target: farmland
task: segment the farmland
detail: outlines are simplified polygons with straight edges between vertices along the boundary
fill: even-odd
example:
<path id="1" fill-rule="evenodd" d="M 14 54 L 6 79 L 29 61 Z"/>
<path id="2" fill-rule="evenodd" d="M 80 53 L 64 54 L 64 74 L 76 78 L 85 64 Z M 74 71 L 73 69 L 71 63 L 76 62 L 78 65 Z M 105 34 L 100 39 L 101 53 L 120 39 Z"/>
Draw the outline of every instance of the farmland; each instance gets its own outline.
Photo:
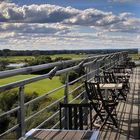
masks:
<path id="1" fill-rule="evenodd" d="M 25 86 L 25 94 L 29 94 L 36 93 L 39 95 L 46 93 L 56 88 L 61 86 L 62 85 L 59 79 L 59 77 L 55 77 L 51 80 L 50 79 L 46 79 L 32 83 Z M 27 74 L 29 75 L 18 75 L 13 77 L 2 79 L 0 81 L 0 85 L 2 85 L 17 81 L 33 77 L 38 76 L 40 75 Z M 62 89 L 58 91 L 53 95 L 52 96 L 52 97 L 57 98 L 61 97 L 63 92 L 63 89 Z"/>
<path id="2" fill-rule="evenodd" d="M 8 56 L 4 57 L 0 57 L 0 61 L 8 61 L 10 63 L 17 63 L 29 61 L 33 60 L 37 57 L 35 56 Z M 72 58 L 73 59 L 85 57 L 87 56 L 83 54 L 58 54 L 56 55 L 44 55 L 50 57 L 51 57 L 52 61 L 53 60 L 59 57 L 68 58 Z"/>

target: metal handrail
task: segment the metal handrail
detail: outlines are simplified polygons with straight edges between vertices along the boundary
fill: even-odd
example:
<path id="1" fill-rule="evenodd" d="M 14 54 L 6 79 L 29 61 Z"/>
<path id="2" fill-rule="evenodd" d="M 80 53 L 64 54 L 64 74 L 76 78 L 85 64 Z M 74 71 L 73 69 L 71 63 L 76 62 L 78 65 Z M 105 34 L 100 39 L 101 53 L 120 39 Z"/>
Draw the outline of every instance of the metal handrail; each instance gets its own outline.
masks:
<path id="1" fill-rule="evenodd" d="M 108 69 L 112 67 L 117 63 L 121 63 L 122 59 L 120 57 L 120 62 L 113 60 L 117 55 L 121 55 L 127 53 L 125 52 L 121 52 L 117 53 L 110 54 L 104 55 L 102 55 L 91 57 L 84 59 L 70 60 L 61 62 L 57 62 L 49 64 L 45 64 L 37 66 L 35 66 L 24 68 L 3 72 L 1 72 L 0 73 L 0 78 L 5 77 L 13 76 L 17 74 L 34 72 L 40 70 L 48 68 L 53 68 L 49 73 L 39 76 L 22 80 L 8 84 L 0 86 L 0 91 L 3 91 L 11 89 L 17 87 L 22 87 L 27 84 L 38 81 L 44 79 L 49 78 L 53 78 L 51 77 L 56 76 L 65 73 L 69 73 L 69 71 L 71 71 L 79 69 L 82 67 L 87 68 L 97 63 L 103 62 L 108 59 L 112 59 L 113 62 L 109 62 L 101 67 L 97 68 L 100 70 L 103 68 L 107 67 Z M 70 82 L 67 82 L 66 84 L 59 87 L 50 91 L 47 93 L 29 101 L 25 103 L 24 102 L 24 106 L 19 106 L 15 108 L 1 114 L 0 113 L 0 117 L 2 117 L 6 115 L 9 115 L 14 112 L 19 110 L 24 111 L 25 107 L 26 107 L 31 104 L 36 102 L 37 101 L 41 100 L 51 94 L 52 94 L 61 89 L 67 88 L 69 85 L 81 80 L 82 79 L 87 77 L 96 72 L 98 72 L 97 71 L 96 67 L 95 69 L 91 70 L 87 73 Z M 49 109 L 53 106 L 57 105 L 58 103 L 64 99 L 64 100 L 68 100 L 64 93 L 64 96 L 56 100 L 52 103 L 32 115 L 31 115 L 27 118 L 21 121 L 24 123 L 30 120 L 41 113 Z M 58 111 L 52 115 L 39 125 L 40 127 L 53 118 L 60 112 Z M 12 127 L 2 134 L 0 134 L 0 136 L 6 135 L 7 134 L 13 130 L 13 128 L 17 129 L 18 126 L 19 128 L 19 123 L 16 127 Z M 69 95 L 71 94 L 83 86 L 83 84 L 79 84 L 81 85 L 77 87 L 76 88 L 70 91 L 67 91 L 66 94 Z M 85 93 L 85 90 L 82 91 L 82 92 L 70 101 L 71 102 L 72 102 L 78 99 L 81 95 Z M 62 67 L 62 65 L 68 66 L 69 64 L 73 64 L 74 62 L 75 64 L 74 66 L 63 68 L 59 70 L 59 67 Z M 83 98 L 81 102 L 85 100 L 85 98 Z M 94 77 L 89 77 L 89 79 L 92 78 Z M 77 64 L 75 63 L 79 62 L 79 64 Z M 21 94 L 20 90 L 19 93 L 20 94 Z M 22 90 L 22 94 L 24 94 L 23 92 Z M 21 132 L 24 133 L 24 132 L 25 131 Z M 2 74 L 2 73 L 3 73 L 3 77 Z M 25 88 L 20 88 L 23 89 Z"/>

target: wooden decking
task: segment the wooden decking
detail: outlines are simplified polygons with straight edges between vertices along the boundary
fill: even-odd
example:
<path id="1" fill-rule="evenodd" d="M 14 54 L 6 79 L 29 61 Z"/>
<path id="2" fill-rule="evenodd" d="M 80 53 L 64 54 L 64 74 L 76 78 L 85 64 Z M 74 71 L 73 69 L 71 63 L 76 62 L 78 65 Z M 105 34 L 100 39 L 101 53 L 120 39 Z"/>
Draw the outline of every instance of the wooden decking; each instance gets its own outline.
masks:
<path id="1" fill-rule="evenodd" d="M 126 102 L 122 101 L 120 101 L 120 102 L 117 109 L 118 114 L 117 115 L 118 118 L 119 128 L 115 129 L 117 128 L 107 125 L 100 131 L 98 138 L 98 140 L 140 140 L 140 67 L 136 67 L 138 68 L 135 68 L 133 73 L 130 79 L 130 91 L 128 94 Z"/>
<path id="2" fill-rule="evenodd" d="M 107 125 L 100 131 L 98 136 L 98 140 L 140 140 L 140 67 L 136 67 L 138 68 L 135 68 L 132 75 L 130 79 L 130 91 L 127 96 L 127 100 L 125 101 L 121 100 L 119 104 L 117 109 L 118 127 L 119 128 L 115 128 L 115 127 L 111 125 Z M 41 130 L 43 131 L 39 131 L 39 133 L 33 133 L 36 135 L 31 135 L 36 139 L 42 140 L 46 138 L 47 133 L 44 132 L 46 131 Z M 60 138 L 56 139 L 59 140 L 59 139 Z M 30 138 L 31 140 L 31 137 Z"/>
<path id="3" fill-rule="evenodd" d="M 43 130 L 36 129 L 36 131 L 35 129 L 31 136 L 28 137 L 27 140 L 88 140 L 92 139 L 93 140 L 93 138 L 96 139 L 96 136 L 97 138 L 99 132 L 94 130 L 95 131 L 85 130 L 65 130 L 49 129 L 43 129 L 45 130 L 41 129 Z"/>

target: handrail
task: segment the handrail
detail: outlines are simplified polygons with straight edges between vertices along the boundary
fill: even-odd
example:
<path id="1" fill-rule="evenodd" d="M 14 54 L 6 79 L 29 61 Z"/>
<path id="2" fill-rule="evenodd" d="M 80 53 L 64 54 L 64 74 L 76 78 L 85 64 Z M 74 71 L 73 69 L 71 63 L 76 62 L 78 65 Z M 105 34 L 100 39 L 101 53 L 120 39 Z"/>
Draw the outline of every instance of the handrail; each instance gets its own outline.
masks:
<path id="1" fill-rule="evenodd" d="M 7 90 L 11 90 L 10 89 L 26 85 L 27 84 L 41 80 L 48 78 L 50 78 L 50 77 L 54 71 L 52 70 L 48 73 L 40 76 L 32 77 L 34 78 L 30 78 L 23 80 L 22 80 L 8 84 L 1 86 L 0 87 L 0 92 Z M 78 69 L 80 66 L 81 65 L 77 65 L 72 67 L 71 67 L 57 71 L 56 70 L 56 74 L 54 75 L 59 75 L 63 73 L 65 73 L 72 70 Z M 105 59 L 108 55 L 102 55 L 105 56 L 101 59 L 100 59 L 96 61 L 101 61 Z M 64 64 L 64 62 L 61 62 L 61 64 Z M 100 58 L 98 57 L 96 56 L 96 58 Z M 85 65 L 88 63 L 83 64 Z M 56 69 L 56 68 L 57 67 L 53 68 Z"/>
<path id="2" fill-rule="evenodd" d="M 98 71 L 99 69 L 99 73 L 102 69 L 106 68 L 109 69 L 118 63 L 122 62 L 124 58 L 123 55 L 127 52 L 120 52 L 116 53 L 110 54 L 95 56 L 82 59 L 64 61 L 47 64 L 18 69 L 8 71 L 0 72 L 0 78 L 3 78 L 13 76 L 19 74 L 28 73 L 49 68 L 53 68 L 52 69 L 49 73 L 30 78 L 11 83 L 4 85 L 0 86 L 0 92 L 11 89 L 17 87 L 19 87 L 23 91 L 19 91 L 20 99 L 19 101 L 22 100 L 23 94 L 24 86 L 30 83 L 34 82 L 48 78 L 52 78 L 61 74 L 68 73 L 71 71 L 83 68 L 88 70 L 89 71 L 85 74 L 70 82 L 68 81 L 63 85 L 50 91 L 49 92 L 42 95 L 23 104 L 24 100 L 23 99 L 22 104 L 8 111 L 1 114 L 0 113 L 0 118 L 6 115 L 9 115 L 14 112 L 18 111 L 18 112 L 22 111 L 24 115 L 24 113 L 25 109 L 31 104 L 41 100 L 61 89 L 65 89 L 72 84 L 73 84 L 79 81 L 79 82 L 85 80 L 88 76 L 88 80 L 89 79 L 93 78 L 94 73 Z M 70 91 L 66 90 L 67 92 L 66 91 L 67 96 L 65 95 L 54 101 L 47 106 L 43 108 L 37 112 L 31 115 L 26 118 L 23 117 L 24 120 L 22 120 L 23 126 L 21 127 L 24 127 L 24 123 L 25 123 L 38 115 L 43 112 L 51 108 L 58 105 L 60 101 L 65 100 L 63 101 L 67 100 L 68 101 L 68 96 L 72 95 L 72 93 L 79 89 L 83 87 L 84 83 L 81 83 L 81 84 Z M 55 113 L 40 124 L 37 128 L 40 127 L 50 120 L 54 118 L 59 112 L 60 111 L 56 111 Z M 82 90 L 75 98 L 72 98 L 70 102 L 72 102 L 78 99 L 84 95 L 85 91 L 86 90 Z M 17 124 L 15 128 L 14 126 L 6 131 L 2 134 L 0 134 L 0 136 L 6 135 L 14 129 L 14 130 L 18 128 L 20 124 Z M 96 68 L 94 64 L 96 64 L 97 63 L 105 64 Z M 85 97 L 80 100 L 85 102 L 86 98 Z M 119 61 L 115 59 L 115 58 L 119 58 Z M 73 65 L 69 67 L 69 64 L 73 64 Z M 20 130 L 23 131 L 20 133 L 24 134 L 24 131 Z M 120 57 L 116 57 L 118 54 Z M 89 69 L 92 67 L 94 69 Z M 64 66 L 66 67 L 64 69 L 63 65 Z M 20 129 L 24 129 L 26 128 L 22 128 Z M 106 64 L 105 62 L 107 60 Z M 112 60 L 110 61 L 108 61 L 108 60 Z"/>
<path id="3" fill-rule="evenodd" d="M 16 69 L 12 70 L 1 71 L 0 74 L 0 78 L 4 78 L 14 76 L 20 74 L 28 74 L 30 73 L 39 71 L 55 67 L 56 66 L 60 66 L 64 65 L 66 66 L 72 64 L 76 62 L 79 62 L 85 60 L 85 58 L 81 58 L 81 59 L 70 60 L 55 62 L 44 64 L 33 66 L 32 66 L 21 68 Z M 88 60 L 91 60 L 97 57 L 101 57 L 104 55 L 99 55 L 97 56 L 89 57 Z"/>

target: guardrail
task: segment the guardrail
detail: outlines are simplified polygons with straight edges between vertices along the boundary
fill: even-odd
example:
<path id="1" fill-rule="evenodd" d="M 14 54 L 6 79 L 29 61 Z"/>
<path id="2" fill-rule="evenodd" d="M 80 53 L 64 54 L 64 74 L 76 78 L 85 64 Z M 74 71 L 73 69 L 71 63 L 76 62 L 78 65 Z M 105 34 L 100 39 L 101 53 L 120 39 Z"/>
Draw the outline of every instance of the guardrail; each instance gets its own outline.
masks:
<path id="1" fill-rule="evenodd" d="M 26 128 L 26 124 L 34 118 L 41 114 L 41 113 L 46 112 L 50 110 L 55 107 L 57 107 L 60 102 L 69 103 L 71 103 L 77 101 L 82 103 L 83 102 L 87 102 L 87 99 L 85 93 L 84 85 L 82 81 L 91 79 L 93 78 L 95 74 L 101 73 L 104 69 L 109 69 L 113 67 L 118 64 L 121 64 L 128 57 L 127 52 L 117 52 L 119 53 L 108 54 L 95 56 L 81 59 L 64 61 L 46 64 L 36 66 L 28 67 L 12 70 L 0 72 L 0 78 L 4 78 L 14 76 L 20 74 L 28 74 L 32 72 L 43 70 L 50 68 L 52 68 L 52 69 L 49 73 L 19 81 L 8 84 L 1 86 L 0 87 L 0 92 L 1 92 L 15 88 L 18 88 L 18 103 L 17 107 L 7 111 L 0 114 L 0 118 L 7 116 L 9 116 L 13 113 L 17 113 L 17 124 L 14 125 L 10 128 L 4 132 L 0 134 L 0 138 L 7 135 L 12 132 L 16 132 L 16 136 L 18 139 L 25 136 L 25 134 L 28 130 L 28 128 Z M 48 78 L 53 78 L 54 76 L 58 76 L 65 73 L 66 74 L 65 83 L 65 84 L 42 95 L 25 103 L 24 96 L 24 91 L 25 85 L 41 80 Z M 58 91 L 64 89 L 64 93 L 62 97 L 56 100 L 55 100 L 48 105 L 44 107 L 40 110 L 28 116 L 24 115 L 28 107 L 29 106 L 33 104 L 42 100 L 50 95 L 54 94 Z M 58 128 L 59 126 L 58 115 L 59 117 L 59 110 L 55 110 L 52 115 L 47 118 L 46 118 L 37 126 L 33 127 L 40 128 L 43 126 L 47 123 L 53 120 L 55 122 L 54 125 L 50 126 L 50 128 Z M 85 74 L 71 82 L 69 82 L 69 72 L 71 71 L 78 70 L 79 68 L 79 71 L 84 68 Z M 81 91 L 76 97 L 72 98 L 71 97 L 72 94 L 78 90 L 82 90 Z M 79 83 L 79 85 L 73 89 L 69 89 L 70 85 L 74 84 L 75 83 Z"/>

